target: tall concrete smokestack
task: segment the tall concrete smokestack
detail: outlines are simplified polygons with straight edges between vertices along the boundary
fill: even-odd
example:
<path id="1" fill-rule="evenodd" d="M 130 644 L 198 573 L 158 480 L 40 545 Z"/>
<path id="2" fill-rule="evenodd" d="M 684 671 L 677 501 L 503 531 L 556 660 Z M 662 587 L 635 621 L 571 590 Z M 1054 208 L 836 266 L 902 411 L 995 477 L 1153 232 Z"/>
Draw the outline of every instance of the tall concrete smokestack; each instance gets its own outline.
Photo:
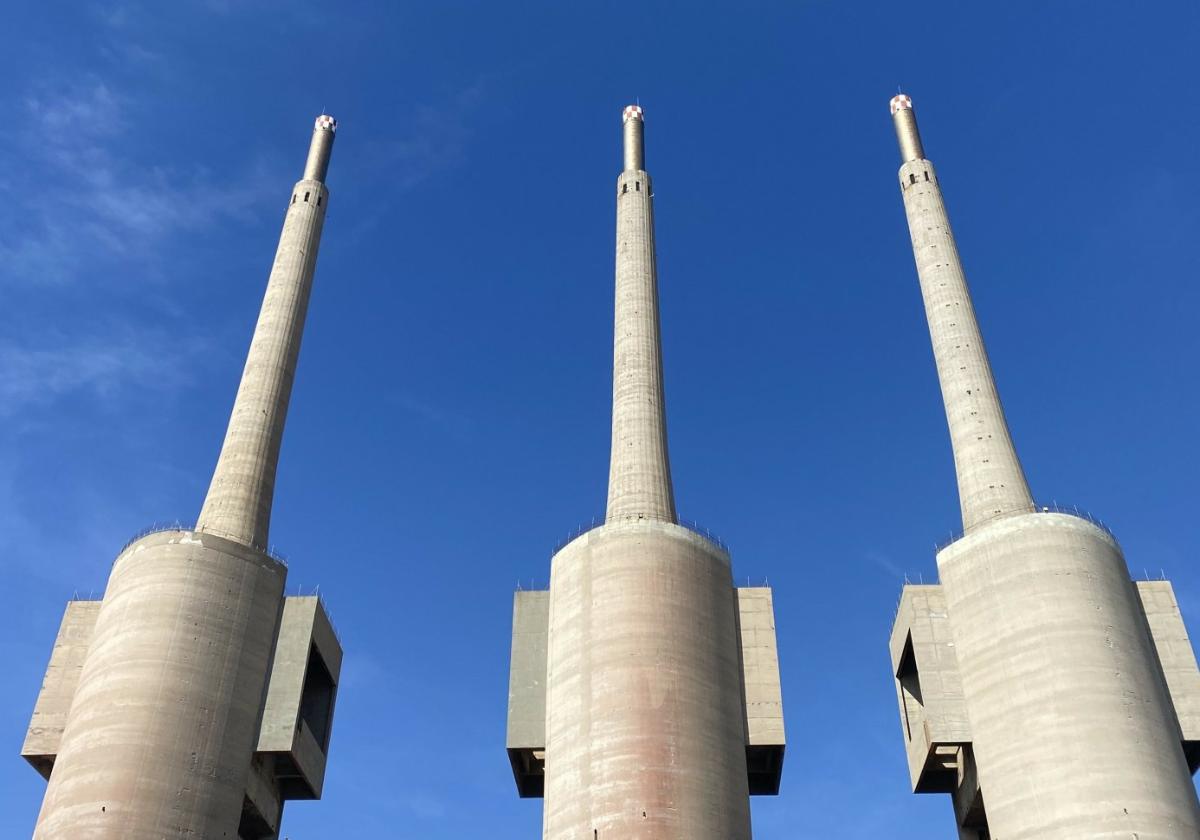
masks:
<path id="1" fill-rule="evenodd" d="M 329 194 L 324 182 L 336 132 L 336 121 L 325 114 L 316 120 L 303 178 L 295 186 L 224 443 L 196 528 L 254 547 L 266 549 L 279 451 L 297 363 Z"/>
<path id="2" fill-rule="evenodd" d="M 925 159 L 911 102 L 908 96 L 900 95 L 892 99 L 891 108 L 904 164 L 901 171 L 905 207 L 953 447 L 964 528 L 968 529 L 991 518 L 1032 510 L 1032 499 L 1006 423 L 933 165 Z"/>
<path id="3" fill-rule="evenodd" d="M 318 598 L 284 598 L 285 564 L 266 550 L 277 461 L 328 198 L 324 180 L 337 124 L 330 116 L 318 117 L 305 173 L 290 195 L 281 238 L 220 458 L 196 529 L 161 529 L 130 542 L 115 560 L 103 600 L 69 603 L 22 753 L 49 781 L 34 837 L 40 839 L 136 840 L 211 838 L 258 840 L 277 836 L 285 800 L 320 798 L 342 651 Z"/>
<path id="4" fill-rule="evenodd" d="M 675 523 L 676 516 L 668 456 L 658 303 L 651 176 L 644 170 L 644 114 L 636 104 L 623 110 L 624 168 L 618 179 L 612 438 L 607 520 L 645 519 Z"/>
<path id="5" fill-rule="evenodd" d="M 508 751 L 520 795 L 544 797 L 545 840 L 568 838 L 652 838 L 656 840 L 750 840 L 749 794 L 777 794 L 785 746 L 771 595 L 768 587 L 734 588 L 728 551 L 717 540 L 676 523 L 666 443 L 650 179 L 644 168 L 642 110 L 632 105 L 624 111 L 624 170 L 618 175 L 613 437 L 606 523 L 574 538 L 553 555 L 549 590 L 516 593 L 509 710 Z"/>
<path id="6" fill-rule="evenodd" d="M 1189 774 L 1200 762 L 1200 675 L 1169 583 L 1132 583 L 1120 548 L 1112 534 L 1084 514 L 1035 507 L 1006 424 L 933 165 L 925 158 L 910 98 L 900 95 L 890 101 L 902 158 L 899 177 L 954 454 L 965 534 L 937 553 L 940 585 L 905 586 L 890 643 L 914 792 L 950 792 L 962 840 L 1076 840 L 1088 838 L 1200 837 L 1200 811 Z"/>

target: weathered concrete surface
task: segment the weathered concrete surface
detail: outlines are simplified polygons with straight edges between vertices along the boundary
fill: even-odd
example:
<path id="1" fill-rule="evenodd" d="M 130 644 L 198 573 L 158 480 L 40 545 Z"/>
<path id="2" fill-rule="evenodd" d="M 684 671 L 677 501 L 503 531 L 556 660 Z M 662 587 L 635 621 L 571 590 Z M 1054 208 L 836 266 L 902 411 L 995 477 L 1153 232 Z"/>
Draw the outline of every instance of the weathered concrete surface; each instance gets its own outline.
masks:
<path id="1" fill-rule="evenodd" d="M 284 602 L 264 705 L 257 745 L 257 752 L 275 754 L 277 771 L 289 773 L 282 790 L 285 799 L 319 799 L 322 791 L 342 658 L 342 649 L 318 596 L 287 597 Z"/>
<path id="2" fill-rule="evenodd" d="M 544 793 L 544 769 L 546 737 L 546 685 L 550 595 L 547 590 L 535 591 L 514 592 L 513 629 L 510 664 L 510 675 L 506 746 L 520 797 L 541 797 Z"/>
<path id="3" fill-rule="evenodd" d="M 341 648 L 319 597 L 285 597 L 271 660 L 271 668 L 254 755 L 248 763 L 239 835 L 244 840 L 274 837 L 278 831 L 286 799 L 316 799 L 321 795 L 342 655 Z M 48 779 L 61 747 L 63 731 L 90 646 L 103 601 L 74 601 L 69 603 L 21 754 Z M 107 823 L 104 830 L 118 830 Z"/>
<path id="4" fill-rule="evenodd" d="M 196 531 L 166 531 L 142 538 L 126 548 L 115 562 L 78 677 L 35 833 L 36 839 L 157 840 L 184 838 L 270 838 L 277 831 L 282 799 L 320 794 L 328 732 L 320 736 L 304 726 L 332 715 L 332 692 L 310 691 L 306 675 L 296 734 L 286 751 L 256 757 L 266 686 L 279 628 L 286 569 L 265 552 L 277 461 L 328 194 L 316 176 L 324 176 L 336 123 L 323 115 L 316 123 L 305 175 L 291 195 L 280 243 L 222 452 Z M 326 697 L 325 717 L 311 707 Z"/>
<path id="5" fill-rule="evenodd" d="M 944 549 L 937 557 L 970 721 L 973 746 L 992 836 L 1009 840 L 1074 840 L 1081 838 L 1179 838 L 1200 836 L 1200 813 L 1181 744 L 1180 731 L 1136 593 L 1119 548 L 1109 535 L 1084 519 L 1060 514 L 1038 513 L 999 519 Z"/>
<path id="6" fill-rule="evenodd" d="M 44 778 L 48 779 L 60 746 L 62 736 L 102 603 L 97 600 L 77 601 L 68 602 L 22 749 L 21 754 Z"/>
<path id="7" fill-rule="evenodd" d="M 903 731 L 905 736 L 911 782 L 914 792 L 952 792 L 955 787 L 959 745 L 971 742 L 970 728 L 947 607 L 941 585 L 906 585 L 904 589 L 891 635 L 890 650 Z"/>
<path id="8" fill-rule="evenodd" d="M 1073 840 L 1095 838 L 1154 840 L 1200 836 L 1200 813 L 1183 746 L 1181 729 L 1142 605 L 1115 540 L 1101 528 L 1078 516 L 1035 511 L 1008 431 L 932 165 L 922 157 L 911 101 L 901 95 L 891 102 L 904 162 L 900 180 L 953 445 L 965 536 L 938 553 L 940 591 L 928 593 L 925 608 L 900 615 L 891 641 L 903 722 L 910 741 L 910 766 L 918 789 L 952 791 L 962 837 L 1001 840 Z M 936 685 L 935 674 L 950 677 L 955 662 L 969 725 L 966 732 L 938 731 L 926 700 L 954 680 Z M 929 607 L 938 597 L 944 599 L 944 613 Z M 927 732 L 911 733 L 914 716 Z M 920 651 L 921 634 L 936 646 Z M 953 658 L 940 656 L 953 644 Z"/>
<path id="9" fill-rule="evenodd" d="M 735 592 L 743 701 L 746 731 L 747 774 L 750 795 L 778 795 L 786 743 L 772 591 L 766 586 L 737 588 Z"/>
<path id="10" fill-rule="evenodd" d="M 38 820 L 34 837 L 139 840 L 236 837 L 251 758 L 256 744 L 262 699 L 282 601 L 285 571 L 279 563 L 257 551 L 213 535 L 170 530 L 146 537 L 129 546 L 114 564 Z"/>
<path id="11" fill-rule="evenodd" d="M 713 544 L 679 526 L 659 522 L 614 522 L 586 533 L 561 550 L 553 559 L 550 590 L 544 838 L 553 840 L 595 837 L 637 840 L 748 840 L 750 831 L 744 724 L 734 592 L 727 555 Z"/>
<path id="12" fill-rule="evenodd" d="M 899 177 L 953 449 L 964 529 L 996 517 L 1033 510 L 1031 495 L 1006 422 L 933 165 L 925 159 L 911 160 L 900 167 Z M 917 131 L 912 109 L 908 107 L 894 110 L 898 135 L 908 132 L 904 120 L 911 121 L 911 132 Z"/>
<path id="13" fill-rule="evenodd" d="M 778 794 L 786 743 L 772 595 L 770 587 L 749 587 L 735 589 L 739 646 L 740 680 L 744 716 L 747 775 L 750 795 L 773 795 Z M 541 797 L 544 793 L 546 734 L 546 707 L 550 594 L 548 590 L 515 592 L 508 720 L 506 744 L 519 794 L 523 797 Z"/>
<path id="14" fill-rule="evenodd" d="M 677 524 L 667 451 L 650 178 L 644 169 L 642 109 L 632 105 L 624 112 L 625 168 L 617 182 L 617 236 L 612 449 L 606 523 L 576 538 L 553 557 L 548 602 L 545 593 L 519 593 L 515 599 L 508 749 L 521 796 L 544 795 L 543 837 L 553 840 L 750 840 L 749 793 L 776 793 L 785 746 L 770 590 L 746 592 L 744 623 L 738 625 L 741 597 L 732 585 L 728 553 L 714 543 Z"/>
<path id="15" fill-rule="evenodd" d="M 675 523 L 676 517 L 668 454 L 662 367 L 651 180 L 646 170 L 626 168 L 617 180 L 617 213 L 612 434 L 607 522 L 641 518 Z M 626 166 L 642 162 L 642 116 L 640 108 L 630 107 L 624 113 Z"/>
<path id="16" fill-rule="evenodd" d="M 1178 722 L 1190 771 L 1194 773 L 1200 765 L 1200 669 L 1171 584 L 1166 580 L 1136 582 L 1136 590 L 1165 679 Z"/>
<path id="17" fill-rule="evenodd" d="M 329 195 L 325 185 L 316 179 L 300 180 L 293 189 L 274 263 L 220 456 L 196 528 L 259 548 L 267 548 L 277 462 L 296 368 Z M 324 174 L 334 136 L 335 126 L 319 117 L 305 170 L 309 175 Z"/>

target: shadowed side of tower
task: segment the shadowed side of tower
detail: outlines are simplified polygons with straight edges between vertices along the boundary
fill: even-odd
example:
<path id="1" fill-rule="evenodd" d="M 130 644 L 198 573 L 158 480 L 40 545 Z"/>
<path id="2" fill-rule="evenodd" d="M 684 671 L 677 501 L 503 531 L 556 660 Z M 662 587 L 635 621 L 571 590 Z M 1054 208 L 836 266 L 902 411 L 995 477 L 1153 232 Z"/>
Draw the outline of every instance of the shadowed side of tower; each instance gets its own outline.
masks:
<path id="1" fill-rule="evenodd" d="M 777 793 L 784 746 L 771 592 L 768 588 L 735 589 L 725 548 L 676 523 L 667 453 L 650 178 L 644 168 L 643 113 L 632 105 L 624 111 L 624 171 L 618 176 L 613 429 L 607 522 L 575 539 L 553 556 L 549 591 L 516 593 L 507 746 L 521 796 L 544 796 L 545 840 L 750 840 L 749 794 Z"/>
<path id="2" fill-rule="evenodd" d="M 933 166 L 925 157 L 910 99 L 900 94 L 890 103 L 902 157 L 899 178 L 950 432 L 965 534 L 938 552 L 939 585 L 906 586 L 891 637 L 892 661 L 914 792 L 949 792 L 962 840 L 1078 840 L 1082 838 L 1179 838 L 1200 836 L 1200 814 L 1190 774 L 1200 756 L 1200 674 L 1168 583 L 1133 584 L 1120 548 L 1112 534 L 1083 515 L 1034 506 L 1004 417 Z"/>
<path id="3" fill-rule="evenodd" d="M 158 531 L 131 542 L 116 558 L 102 602 L 72 602 L 68 607 L 22 753 L 49 781 L 34 838 L 157 840 L 181 838 L 275 838 L 286 799 L 320 798 L 342 650 L 318 598 L 284 598 L 285 565 L 266 551 L 276 466 L 328 198 L 324 180 L 337 124 L 330 116 L 317 119 L 305 173 L 290 195 L 283 230 L 220 458 L 196 529 Z"/>

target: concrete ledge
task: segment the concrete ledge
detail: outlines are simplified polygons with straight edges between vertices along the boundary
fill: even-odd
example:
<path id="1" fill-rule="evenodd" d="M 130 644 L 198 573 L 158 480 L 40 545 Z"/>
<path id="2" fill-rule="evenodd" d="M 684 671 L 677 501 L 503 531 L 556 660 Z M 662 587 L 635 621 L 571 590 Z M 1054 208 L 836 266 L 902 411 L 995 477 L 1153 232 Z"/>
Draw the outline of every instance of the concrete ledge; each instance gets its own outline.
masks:
<path id="1" fill-rule="evenodd" d="M 523 798 L 537 798 L 543 795 L 544 787 L 547 645 L 550 597 L 548 590 L 514 592 L 512 638 L 506 747 L 519 795 Z"/>
<path id="2" fill-rule="evenodd" d="M 906 585 L 903 590 L 889 645 L 912 787 L 916 793 L 936 792 L 953 793 L 958 787 L 960 749 L 972 741 L 945 600 L 940 585 Z"/>
<path id="3" fill-rule="evenodd" d="M 743 704 L 746 721 L 746 748 L 749 791 L 750 795 L 777 795 L 779 791 L 786 743 L 772 594 L 770 587 L 747 587 L 736 589 L 743 695 Z"/>
<path id="4" fill-rule="evenodd" d="M 102 602 L 98 600 L 68 602 L 20 754 L 45 778 L 49 779 L 58 752 L 67 718 L 89 647 Z"/>
<path id="5" fill-rule="evenodd" d="M 1136 581 L 1136 590 L 1167 685 L 1170 698 L 1180 725 L 1180 735 L 1190 772 L 1194 774 L 1200 766 L 1200 671 L 1171 583 L 1164 581 Z"/>
<path id="6" fill-rule="evenodd" d="M 318 596 L 285 597 L 256 751 L 273 770 L 282 799 L 319 799 L 322 791 L 342 657 L 342 650 Z"/>

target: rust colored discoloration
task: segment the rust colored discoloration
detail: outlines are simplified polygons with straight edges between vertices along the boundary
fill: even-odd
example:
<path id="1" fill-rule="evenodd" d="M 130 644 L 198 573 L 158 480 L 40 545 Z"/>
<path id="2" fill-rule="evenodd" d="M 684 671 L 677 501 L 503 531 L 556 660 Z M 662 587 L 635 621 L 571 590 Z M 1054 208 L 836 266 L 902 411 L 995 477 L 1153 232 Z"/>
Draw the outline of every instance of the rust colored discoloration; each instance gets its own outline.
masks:
<path id="1" fill-rule="evenodd" d="M 592 835 L 631 840 L 742 840 L 750 838 L 744 731 L 736 623 L 728 558 L 720 549 L 676 525 L 644 522 L 606 525 L 573 542 L 555 557 L 552 573 L 548 665 L 545 839 L 568 840 Z"/>

